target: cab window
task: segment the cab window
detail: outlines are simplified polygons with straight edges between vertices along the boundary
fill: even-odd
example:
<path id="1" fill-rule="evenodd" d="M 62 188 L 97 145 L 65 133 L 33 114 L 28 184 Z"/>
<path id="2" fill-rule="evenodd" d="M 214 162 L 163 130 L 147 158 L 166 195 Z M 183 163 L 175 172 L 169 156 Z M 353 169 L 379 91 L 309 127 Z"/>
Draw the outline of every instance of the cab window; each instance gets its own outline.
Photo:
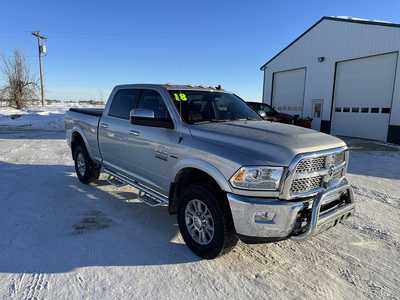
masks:
<path id="1" fill-rule="evenodd" d="M 117 92 L 112 101 L 108 115 L 114 117 L 128 120 L 130 111 L 137 106 L 139 98 L 140 91 L 137 89 L 122 89 Z"/>
<path id="2" fill-rule="evenodd" d="M 171 119 L 167 108 L 161 95 L 157 92 L 153 90 L 142 90 L 142 92 L 137 108 L 142 109 L 146 109 L 151 110 L 155 113 L 154 114 L 156 120 L 169 120 Z"/>

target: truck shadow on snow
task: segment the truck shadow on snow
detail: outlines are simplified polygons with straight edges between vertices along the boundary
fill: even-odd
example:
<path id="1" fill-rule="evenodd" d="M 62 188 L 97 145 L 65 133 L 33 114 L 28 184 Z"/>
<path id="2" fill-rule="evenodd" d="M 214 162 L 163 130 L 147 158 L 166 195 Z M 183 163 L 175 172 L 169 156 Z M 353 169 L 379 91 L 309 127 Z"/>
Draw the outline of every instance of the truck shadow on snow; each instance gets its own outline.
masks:
<path id="1" fill-rule="evenodd" d="M 94 266 L 98 267 L 117 266 L 131 267 L 151 265 L 155 266 L 193 262 L 199 260 L 185 245 L 179 235 L 175 216 L 169 216 L 166 207 L 152 208 L 138 201 L 135 189 L 118 189 L 110 186 L 104 181 L 88 186 L 80 184 L 75 176 L 73 167 L 64 165 L 41 165 L 13 164 L 0 162 L 0 273 L 54 273 L 67 272 L 77 268 Z"/>

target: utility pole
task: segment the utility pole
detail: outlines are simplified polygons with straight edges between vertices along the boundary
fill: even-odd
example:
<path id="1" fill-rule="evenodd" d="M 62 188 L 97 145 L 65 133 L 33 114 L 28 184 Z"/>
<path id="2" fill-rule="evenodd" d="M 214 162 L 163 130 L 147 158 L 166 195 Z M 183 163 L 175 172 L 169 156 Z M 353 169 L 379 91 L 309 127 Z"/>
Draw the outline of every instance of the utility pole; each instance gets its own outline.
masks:
<path id="1" fill-rule="evenodd" d="M 37 32 L 32 32 L 32 35 L 36 37 L 37 38 L 38 50 L 39 65 L 40 75 L 41 98 L 42 107 L 43 105 L 44 107 L 44 84 L 42 60 L 42 56 L 44 56 L 46 54 L 47 50 L 45 44 L 42 42 L 48 38 L 42 35 L 41 35 L 39 31 L 35 31 Z"/>

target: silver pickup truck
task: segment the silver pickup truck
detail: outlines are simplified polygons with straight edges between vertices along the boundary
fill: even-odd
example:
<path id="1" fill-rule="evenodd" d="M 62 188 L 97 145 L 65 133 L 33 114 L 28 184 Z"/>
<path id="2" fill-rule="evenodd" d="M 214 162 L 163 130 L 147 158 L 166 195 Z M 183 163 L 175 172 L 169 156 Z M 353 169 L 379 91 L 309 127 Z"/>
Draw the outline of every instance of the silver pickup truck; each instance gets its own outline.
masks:
<path id="1" fill-rule="evenodd" d="M 163 85 L 136 84 L 115 86 L 104 109 L 70 109 L 65 118 L 67 139 L 72 151 L 77 176 L 82 183 L 87 184 L 96 180 L 101 172 L 107 173 L 111 181 L 129 185 L 138 189 L 139 199 L 152 206 L 167 206 L 170 214 L 176 214 L 180 231 L 185 242 L 192 251 L 201 257 L 210 259 L 226 252 L 236 245 L 238 238 L 247 243 L 276 241 L 288 238 L 302 240 L 333 226 L 354 214 L 354 198 L 352 189 L 345 178 L 349 156 L 346 144 L 338 138 L 311 130 L 289 125 L 265 121 L 242 100 L 236 95 L 217 88 L 183 85 Z"/>

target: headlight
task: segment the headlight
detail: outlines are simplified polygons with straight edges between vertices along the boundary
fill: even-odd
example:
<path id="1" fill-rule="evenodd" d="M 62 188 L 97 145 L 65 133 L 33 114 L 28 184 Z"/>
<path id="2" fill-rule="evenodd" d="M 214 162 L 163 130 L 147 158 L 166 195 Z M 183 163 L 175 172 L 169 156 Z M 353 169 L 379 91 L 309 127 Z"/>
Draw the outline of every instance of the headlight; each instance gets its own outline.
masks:
<path id="1" fill-rule="evenodd" d="M 252 190 L 278 190 L 283 172 L 283 167 L 276 167 L 258 166 L 256 167 L 242 167 L 234 174 L 230 180 L 231 185 L 236 188 Z"/>

